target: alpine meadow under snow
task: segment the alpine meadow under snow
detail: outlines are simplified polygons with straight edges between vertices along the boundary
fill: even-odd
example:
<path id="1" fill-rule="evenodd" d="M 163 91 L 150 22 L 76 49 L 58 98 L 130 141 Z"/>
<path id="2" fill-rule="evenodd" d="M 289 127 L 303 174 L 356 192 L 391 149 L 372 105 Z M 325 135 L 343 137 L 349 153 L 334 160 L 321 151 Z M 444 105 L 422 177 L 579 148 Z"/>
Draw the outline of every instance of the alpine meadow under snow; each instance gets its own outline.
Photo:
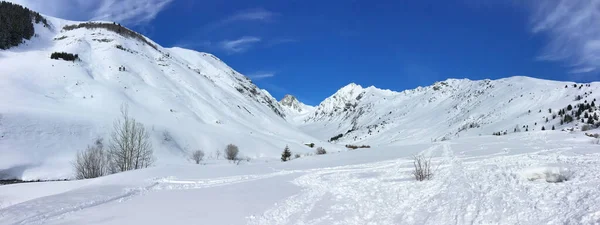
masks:
<path id="1" fill-rule="evenodd" d="M 600 123 L 600 82 L 586 83 L 562 82 L 523 77 L 488 80 L 447 79 L 428 86 L 400 92 L 349 84 L 316 106 L 307 106 L 290 94 L 279 101 L 213 55 L 180 48 L 166 48 L 139 34 L 113 22 L 75 22 L 44 16 L 43 23 L 33 16 L 35 35 L 16 46 L 0 51 L 0 180 L 56 180 L 80 178 L 74 171 L 75 158 L 89 146 L 110 145 L 115 122 L 122 118 L 123 109 L 145 129 L 153 153 L 150 167 L 89 179 L 12 184 L 0 186 L 0 224 L 408 224 L 600 224 L 600 148 L 598 136 Z M 429 173 L 421 183 L 415 179 L 415 156 L 430 164 Z M 292 153 L 281 157 L 287 145 Z M 235 148 L 237 156 L 228 156 Z"/>

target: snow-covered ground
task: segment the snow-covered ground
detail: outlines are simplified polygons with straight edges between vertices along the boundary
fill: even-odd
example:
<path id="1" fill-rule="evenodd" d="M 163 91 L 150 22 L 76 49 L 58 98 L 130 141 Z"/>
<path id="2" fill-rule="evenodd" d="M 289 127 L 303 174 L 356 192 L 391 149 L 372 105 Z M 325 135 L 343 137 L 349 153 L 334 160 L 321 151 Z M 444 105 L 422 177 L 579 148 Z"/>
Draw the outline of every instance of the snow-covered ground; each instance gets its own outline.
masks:
<path id="1" fill-rule="evenodd" d="M 287 162 L 249 162 L 239 165 L 213 161 L 205 165 L 167 165 L 88 180 L 60 182 L 34 183 L 0 186 L 0 198 L 3 202 L 0 211 L 0 224 L 282 224 L 596 224 L 600 223 L 600 146 L 592 143 L 592 139 L 581 134 L 556 131 L 546 131 L 514 134 L 500 137 L 492 136 L 473 137 L 427 144 L 389 146 L 382 148 L 361 149 L 318 156 L 309 156 Z M 433 159 L 434 175 L 433 180 L 418 182 L 411 177 L 412 154 L 422 154 Z M 555 183 L 557 177 L 566 178 L 563 182 Z"/>

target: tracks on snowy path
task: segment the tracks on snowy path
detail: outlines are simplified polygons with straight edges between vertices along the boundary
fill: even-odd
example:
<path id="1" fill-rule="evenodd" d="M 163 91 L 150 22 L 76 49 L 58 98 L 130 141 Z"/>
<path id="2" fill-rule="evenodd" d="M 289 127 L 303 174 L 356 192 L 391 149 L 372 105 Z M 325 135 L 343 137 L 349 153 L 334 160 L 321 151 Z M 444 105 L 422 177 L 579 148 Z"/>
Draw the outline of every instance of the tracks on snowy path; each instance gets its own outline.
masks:
<path id="1" fill-rule="evenodd" d="M 173 177 L 155 179 L 146 186 L 131 188 L 126 188 L 119 186 L 101 186 L 91 189 L 82 189 L 56 195 L 33 200 L 5 208 L 0 214 L 0 224 L 41 224 L 62 218 L 67 215 L 75 212 L 102 205 L 114 202 L 121 202 L 150 192 L 166 190 L 196 189 L 235 184 L 253 181 L 302 172 L 298 170 L 296 171 L 281 171 L 268 174 L 234 176 L 210 179 L 186 180 L 177 179 Z"/>
<path id="2" fill-rule="evenodd" d="M 433 159 L 433 167 L 438 167 L 431 181 L 417 182 L 412 179 L 412 160 L 402 159 L 347 167 L 327 168 L 309 173 L 294 180 L 295 184 L 303 187 L 303 191 L 279 203 L 261 215 L 253 215 L 248 218 L 248 224 L 271 224 L 275 225 L 294 224 L 491 224 L 587 224 L 600 222 L 600 193 L 598 183 L 589 185 L 590 179 L 600 180 L 600 154 L 574 157 L 560 155 L 564 148 L 548 149 L 539 152 L 519 155 L 495 155 L 477 160 L 464 160 L 455 154 L 450 144 L 444 143 L 427 148 L 422 153 L 426 155 L 442 155 Z M 553 183 L 530 181 L 520 175 L 524 169 L 558 163 L 569 165 L 573 170 L 582 172 L 571 177 L 572 181 L 561 183 Z"/>

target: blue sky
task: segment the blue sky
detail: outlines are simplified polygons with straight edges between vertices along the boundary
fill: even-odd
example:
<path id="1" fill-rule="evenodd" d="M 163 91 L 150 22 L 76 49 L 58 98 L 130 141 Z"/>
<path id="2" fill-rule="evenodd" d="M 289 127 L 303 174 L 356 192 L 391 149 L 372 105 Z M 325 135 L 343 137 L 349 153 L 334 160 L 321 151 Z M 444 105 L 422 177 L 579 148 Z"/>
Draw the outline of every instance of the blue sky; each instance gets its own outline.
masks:
<path id="1" fill-rule="evenodd" d="M 70 5 L 66 9 L 41 3 L 35 0 L 14 0 L 44 13 L 68 19 L 99 19 L 119 21 L 146 35 L 165 47 L 177 46 L 213 53 L 235 69 L 252 78 L 259 87 L 266 89 L 278 99 L 289 93 L 295 95 L 305 103 L 315 105 L 350 82 L 399 91 L 427 85 L 449 78 L 492 79 L 520 75 L 549 79 L 585 82 L 597 80 L 600 66 L 600 33 L 599 2 L 592 0 L 507 1 L 476 0 L 425 0 L 419 1 L 399 0 L 365 1 L 268 0 L 260 1 L 233 0 L 211 1 L 173 0 L 97 0 L 57 0 L 52 3 Z"/>

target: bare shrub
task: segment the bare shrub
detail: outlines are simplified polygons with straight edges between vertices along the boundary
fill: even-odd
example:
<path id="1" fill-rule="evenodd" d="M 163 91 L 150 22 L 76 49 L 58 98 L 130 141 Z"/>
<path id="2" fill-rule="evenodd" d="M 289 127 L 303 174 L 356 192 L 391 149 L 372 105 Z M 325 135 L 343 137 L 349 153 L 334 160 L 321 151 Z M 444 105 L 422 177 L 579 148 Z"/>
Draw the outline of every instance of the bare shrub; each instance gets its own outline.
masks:
<path id="1" fill-rule="evenodd" d="M 108 174 L 108 160 L 106 152 L 104 150 L 102 141 L 101 137 L 94 142 L 96 143 L 92 146 L 88 146 L 85 151 L 78 151 L 76 157 L 75 161 L 73 163 L 75 174 L 76 179 L 86 179 L 100 177 Z"/>
<path id="2" fill-rule="evenodd" d="M 205 153 L 201 150 L 197 150 L 193 152 L 191 156 L 192 160 L 197 164 L 201 164 L 199 163 L 203 160 Z"/>
<path id="3" fill-rule="evenodd" d="M 294 155 L 295 160 L 296 159 L 297 159 L 301 157 L 301 155 L 297 153 Z"/>
<path id="4" fill-rule="evenodd" d="M 128 112 L 128 108 L 125 104 L 121 106 L 121 119 L 117 119 L 114 124 L 113 132 L 111 136 L 111 142 L 109 146 L 108 153 L 110 160 L 111 172 L 120 172 L 138 169 L 146 168 L 152 165 L 154 161 L 153 150 L 149 137 L 149 135 L 144 125 L 129 116 Z"/>
<path id="5" fill-rule="evenodd" d="M 416 180 L 419 181 L 429 180 L 432 178 L 431 163 L 431 158 L 425 158 L 424 156 L 420 155 L 415 155 L 414 157 L 413 155 L 414 163 L 413 161 L 414 167 L 413 175 L 414 175 Z"/>
<path id="6" fill-rule="evenodd" d="M 224 151 L 225 155 L 225 158 L 228 160 L 234 161 L 235 160 L 238 158 L 239 149 L 236 145 L 232 144 L 229 144 Z"/>
<path id="7" fill-rule="evenodd" d="M 326 149 L 325 149 L 322 147 L 318 147 L 316 151 L 316 154 L 319 155 L 323 155 L 327 153 Z"/>

